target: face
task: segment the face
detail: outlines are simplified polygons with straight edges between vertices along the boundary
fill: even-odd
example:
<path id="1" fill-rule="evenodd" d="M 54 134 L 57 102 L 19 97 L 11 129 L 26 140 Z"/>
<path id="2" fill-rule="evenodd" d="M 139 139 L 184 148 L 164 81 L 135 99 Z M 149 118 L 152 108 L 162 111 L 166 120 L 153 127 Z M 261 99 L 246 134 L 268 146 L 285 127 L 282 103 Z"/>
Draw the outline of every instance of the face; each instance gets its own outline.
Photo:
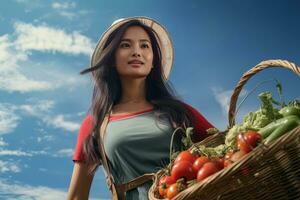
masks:
<path id="1" fill-rule="evenodd" d="M 152 67 L 153 59 L 153 53 L 150 38 L 147 33 L 142 27 L 136 26 L 132 26 L 127 29 L 124 34 L 118 47 L 116 51 L 115 57 L 116 61 L 116 68 L 118 73 L 120 77 L 141 78 L 146 77 L 150 72 Z"/>

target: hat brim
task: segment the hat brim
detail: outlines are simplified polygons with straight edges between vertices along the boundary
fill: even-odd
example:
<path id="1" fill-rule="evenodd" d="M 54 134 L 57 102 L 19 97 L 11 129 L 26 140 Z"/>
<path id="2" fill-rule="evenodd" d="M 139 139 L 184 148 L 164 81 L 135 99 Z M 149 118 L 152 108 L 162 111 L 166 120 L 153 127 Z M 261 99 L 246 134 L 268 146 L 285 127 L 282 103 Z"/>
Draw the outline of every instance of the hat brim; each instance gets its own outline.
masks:
<path id="1" fill-rule="evenodd" d="M 99 61 L 100 56 L 104 48 L 104 46 L 110 34 L 114 31 L 119 27 L 125 23 L 132 20 L 137 20 L 144 24 L 145 25 L 153 29 L 156 34 L 156 38 L 161 51 L 161 55 L 162 69 L 164 75 L 167 80 L 169 76 L 172 68 L 174 56 L 174 53 L 173 44 L 169 34 L 166 29 L 166 28 L 156 21 L 150 18 L 146 17 L 128 17 L 130 18 L 126 18 L 115 21 L 102 35 L 99 40 L 92 55 L 91 60 L 91 67 L 95 66 Z"/>

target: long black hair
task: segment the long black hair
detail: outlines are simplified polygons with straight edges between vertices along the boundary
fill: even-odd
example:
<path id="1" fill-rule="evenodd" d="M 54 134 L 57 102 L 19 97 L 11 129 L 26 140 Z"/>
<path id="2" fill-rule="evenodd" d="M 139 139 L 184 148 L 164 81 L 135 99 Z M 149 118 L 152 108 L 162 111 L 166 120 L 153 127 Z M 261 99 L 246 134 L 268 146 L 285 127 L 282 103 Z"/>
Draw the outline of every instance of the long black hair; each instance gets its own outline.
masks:
<path id="1" fill-rule="evenodd" d="M 167 114 L 168 117 L 173 126 L 181 126 L 185 127 L 192 126 L 192 117 L 183 104 L 176 95 L 170 84 L 166 81 L 166 77 L 162 71 L 161 53 L 157 39 L 157 35 L 151 28 L 136 20 L 132 20 L 126 23 L 125 23 L 113 32 L 109 36 L 102 52 L 99 60 L 96 65 L 81 72 L 81 74 L 91 72 L 94 80 L 94 87 L 90 112 L 93 118 L 93 131 L 87 138 L 84 143 L 85 160 L 89 166 L 92 173 L 94 173 L 101 161 L 101 156 L 99 150 L 99 143 L 100 139 L 99 129 L 103 120 L 111 107 L 119 101 L 121 97 L 121 82 L 115 67 L 115 54 L 124 33 L 129 27 L 136 26 L 142 27 L 147 33 L 149 35 L 152 46 L 153 54 L 153 68 L 147 77 L 145 86 L 146 92 L 146 100 L 152 104 L 155 110 Z"/>

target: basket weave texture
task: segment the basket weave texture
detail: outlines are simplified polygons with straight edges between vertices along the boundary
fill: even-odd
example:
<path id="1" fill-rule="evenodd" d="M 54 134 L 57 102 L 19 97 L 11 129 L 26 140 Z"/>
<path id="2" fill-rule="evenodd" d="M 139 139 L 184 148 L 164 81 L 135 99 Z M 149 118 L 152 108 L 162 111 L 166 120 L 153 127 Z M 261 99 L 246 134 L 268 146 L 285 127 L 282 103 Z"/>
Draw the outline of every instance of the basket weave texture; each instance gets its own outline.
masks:
<path id="1" fill-rule="evenodd" d="M 230 200 L 234 199 L 251 200 L 272 200 L 276 199 L 289 200 L 300 199 L 300 125 L 295 128 L 278 139 L 269 145 L 260 145 L 237 162 L 205 179 L 204 181 L 199 182 L 183 191 L 176 196 L 173 200 L 185 200 L 189 199 L 196 200 Z M 300 76 L 300 67 L 293 63 L 285 60 L 268 60 L 260 63 L 244 73 L 237 85 L 231 97 L 228 118 L 229 122 L 228 129 L 232 127 L 235 123 L 235 118 L 236 105 L 239 94 L 246 82 L 255 74 L 267 68 L 276 67 L 286 68 Z M 213 147 L 224 143 L 225 136 L 228 130 L 212 136 L 211 136 L 195 145 L 204 145 L 208 147 Z M 153 184 L 148 193 L 149 200 L 158 200 L 159 198 L 157 186 L 159 179 L 164 173 L 159 170 L 155 175 L 155 179 Z"/>

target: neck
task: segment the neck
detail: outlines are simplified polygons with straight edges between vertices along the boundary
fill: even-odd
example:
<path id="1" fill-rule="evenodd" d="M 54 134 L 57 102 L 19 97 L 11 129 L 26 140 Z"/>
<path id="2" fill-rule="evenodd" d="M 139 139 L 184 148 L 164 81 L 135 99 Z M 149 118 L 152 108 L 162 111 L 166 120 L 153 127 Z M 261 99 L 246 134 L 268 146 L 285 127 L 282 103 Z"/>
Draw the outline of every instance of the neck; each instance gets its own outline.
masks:
<path id="1" fill-rule="evenodd" d="M 146 102 L 145 91 L 145 79 L 130 79 L 124 80 L 125 79 L 121 80 L 122 88 L 122 96 L 119 102 L 120 104 L 131 103 L 142 103 Z"/>

